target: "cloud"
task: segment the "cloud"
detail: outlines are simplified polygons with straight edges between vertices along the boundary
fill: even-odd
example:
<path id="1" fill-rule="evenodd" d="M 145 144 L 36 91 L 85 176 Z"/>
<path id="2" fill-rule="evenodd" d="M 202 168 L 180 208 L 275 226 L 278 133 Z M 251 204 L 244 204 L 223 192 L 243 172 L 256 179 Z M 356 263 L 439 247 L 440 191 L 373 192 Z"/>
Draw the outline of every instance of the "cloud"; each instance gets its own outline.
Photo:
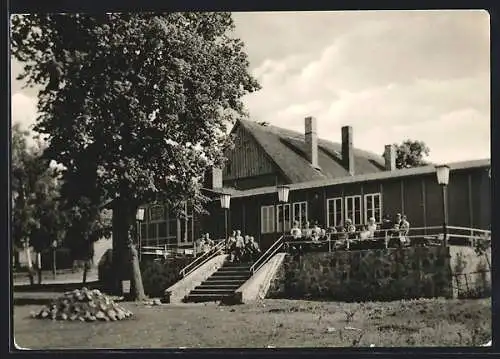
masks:
<path id="1" fill-rule="evenodd" d="M 409 137 L 425 141 L 431 148 L 431 160 L 450 161 L 489 157 L 490 118 L 489 19 L 487 13 L 480 11 L 436 11 L 425 12 L 329 13 L 331 26 L 323 22 L 325 15 L 280 14 L 280 20 L 274 22 L 269 19 L 278 16 L 254 14 L 254 21 L 265 27 L 254 30 L 258 33 L 272 33 L 276 50 L 269 49 L 269 54 L 253 67 L 253 73 L 261 83 L 263 89 L 246 97 L 245 102 L 252 118 L 303 132 L 303 117 L 311 115 L 317 117 L 319 136 L 339 142 L 341 125 L 351 125 L 354 129 L 355 146 L 380 153 L 386 143 L 399 142 Z M 283 30 L 293 22 L 295 26 L 291 36 Z M 249 49 L 253 49 L 252 35 L 247 33 Z M 310 36 L 322 29 L 321 35 Z M 278 45 L 279 39 L 288 45 Z M 252 16 L 245 15 L 249 23 Z"/>

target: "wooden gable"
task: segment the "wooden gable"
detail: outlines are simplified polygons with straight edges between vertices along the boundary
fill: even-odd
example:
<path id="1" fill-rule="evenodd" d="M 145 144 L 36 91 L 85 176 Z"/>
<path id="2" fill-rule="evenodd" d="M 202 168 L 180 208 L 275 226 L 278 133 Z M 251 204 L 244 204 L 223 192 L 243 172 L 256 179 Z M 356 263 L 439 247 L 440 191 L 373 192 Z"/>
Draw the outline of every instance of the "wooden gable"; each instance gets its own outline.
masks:
<path id="1" fill-rule="evenodd" d="M 269 158 L 269 157 L 257 142 L 252 135 L 247 132 L 242 126 L 238 126 L 234 132 L 235 137 L 234 141 L 235 147 L 226 155 L 228 160 L 224 169 L 223 174 L 224 180 L 234 180 L 244 178 L 273 174 L 277 172 L 275 165 Z"/>

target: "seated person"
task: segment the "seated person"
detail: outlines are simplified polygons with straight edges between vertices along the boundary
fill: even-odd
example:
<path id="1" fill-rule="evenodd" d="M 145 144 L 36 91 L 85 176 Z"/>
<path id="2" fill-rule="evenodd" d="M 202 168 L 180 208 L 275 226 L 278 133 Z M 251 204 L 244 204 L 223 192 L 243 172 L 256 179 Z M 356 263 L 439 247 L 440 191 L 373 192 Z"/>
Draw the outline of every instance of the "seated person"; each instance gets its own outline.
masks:
<path id="1" fill-rule="evenodd" d="M 393 236 L 399 236 L 401 223 L 401 215 L 402 214 L 398 213 L 395 218 L 395 221 L 393 222 L 392 233 Z"/>
<path id="2" fill-rule="evenodd" d="M 302 237 L 306 240 L 311 240 L 312 234 L 312 230 L 310 227 L 310 222 L 306 220 L 304 228 L 302 231 Z"/>
<path id="3" fill-rule="evenodd" d="M 195 248 L 196 254 L 201 254 L 203 253 L 203 249 L 205 244 L 205 236 L 203 235 L 202 237 L 196 240 L 195 244 Z"/>
<path id="4" fill-rule="evenodd" d="M 250 238 L 250 242 L 251 256 L 253 260 L 257 259 L 261 252 L 260 249 L 259 245 L 252 235 Z"/>
<path id="5" fill-rule="evenodd" d="M 317 223 L 318 222 L 316 222 L 311 230 L 311 240 L 316 241 L 317 241 L 320 239 L 321 233 L 321 229 Z"/>
<path id="6" fill-rule="evenodd" d="M 345 222 L 345 231 L 348 235 L 348 238 L 351 239 L 355 239 L 356 237 L 356 228 L 353 224 L 351 219 L 347 218 Z"/>
<path id="7" fill-rule="evenodd" d="M 323 240 L 327 240 L 327 231 L 325 229 L 321 229 L 320 234 L 320 239 Z"/>
<path id="8" fill-rule="evenodd" d="M 370 233 L 369 237 L 373 239 L 374 238 L 375 238 L 378 227 L 375 221 L 375 219 L 374 217 L 370 217 L 368 222 L 367 229 Z"/>
<path id="9" fill-rule="evenodd" d="M 371 238 L 371 233 L 368 229 L 368 226 L 362 226 L 362 228 L 359 236 L 361 240 L 367 240 Z"/>
<path id="10" fill-rule="evenodd" d="M 302 232 L 299 227 L 299 223 L 298 221 L 294 221 L 293 224 L 293 226 L 290 232 L 290 233 L 294 240 L 298 239 L 302 237 Z"/>

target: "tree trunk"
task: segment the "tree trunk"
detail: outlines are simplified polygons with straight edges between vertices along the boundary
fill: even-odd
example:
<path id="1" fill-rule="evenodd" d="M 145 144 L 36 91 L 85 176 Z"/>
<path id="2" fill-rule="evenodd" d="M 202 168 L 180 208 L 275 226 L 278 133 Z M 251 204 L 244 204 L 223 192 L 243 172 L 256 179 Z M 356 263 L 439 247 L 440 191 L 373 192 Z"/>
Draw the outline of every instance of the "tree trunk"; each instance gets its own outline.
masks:
<path id="1" fill-rule="evenodd" d="M 88 269 L 87 262 L 85 262 L 83 270 L 83 275 L 82 284 L 86 285 L 87 275 L 87 271 Z"/>
<path id="2" fill-rule="evenodd" d="M 34 285 L 34 274 L 33 265 L 31 257 L 31 252 L 29 246 L 29 242 L 27 242 L 24 244 L 25 248 L 25 252 L 27 261 L 28 269 L 28 274 L 31 287 L 32 286 Z"/>
<path id="3" fill-rule="evenodd" d="M 131 280 L 131 287 L 130 300 L 141 301 L 146 298 L 144 290 L 138 257 L 138 253 L 134 244 L 134 239 L 136 235 L 135 214 L 137 207 L 129 200 L 117 200 L 113 210 L 113 263 L 114 273 L 116 274 L 115 283 L 117 289 L 121 294 L 121 282 L 124 280 Z"/>
<path id="4" fill-rule="evenodd" d="M 130 251 L 132 271 L 132 276 L 131 287 L 133 288 L 132 295 L 132 299 L 138 301 L 142 301 L 146 299 L 146 297 L 142 280 L 142 275 L 141 273 L 139 261 L 137 249 L 132 242 L 130 245 Z"/>
<path id="5" fill-rule="evenodd" d="M 38 284 L 41 285 L 42 283 L 42 268 L 41 257 L 41 253 L 39 252 L 37 252 L 36 260 L 36 264 L 38 277 Z"/>

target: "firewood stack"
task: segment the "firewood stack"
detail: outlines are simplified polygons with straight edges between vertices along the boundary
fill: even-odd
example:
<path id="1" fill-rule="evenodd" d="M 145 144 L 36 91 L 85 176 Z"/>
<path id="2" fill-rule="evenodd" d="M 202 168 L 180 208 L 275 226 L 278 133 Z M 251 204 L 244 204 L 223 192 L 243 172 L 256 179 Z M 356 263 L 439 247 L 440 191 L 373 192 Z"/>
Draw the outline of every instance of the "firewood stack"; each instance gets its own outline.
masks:
<path id="1" fill-rule="evenodd" d="M 84 287 L 81 291 L 77 289 L 73 291 L 67 292 L 62 296 L 53 301 L 50 305 L 46 306 L 38 313 L 32 313 L 32 317 L 39 319 L 65 320 L 73 321 L 77 320 L 86 322 L 103 321 L 116 321 L 132 317 L 133 313 L 120 306 L 107 296 L 96 289 L 90 290 Z"/>

